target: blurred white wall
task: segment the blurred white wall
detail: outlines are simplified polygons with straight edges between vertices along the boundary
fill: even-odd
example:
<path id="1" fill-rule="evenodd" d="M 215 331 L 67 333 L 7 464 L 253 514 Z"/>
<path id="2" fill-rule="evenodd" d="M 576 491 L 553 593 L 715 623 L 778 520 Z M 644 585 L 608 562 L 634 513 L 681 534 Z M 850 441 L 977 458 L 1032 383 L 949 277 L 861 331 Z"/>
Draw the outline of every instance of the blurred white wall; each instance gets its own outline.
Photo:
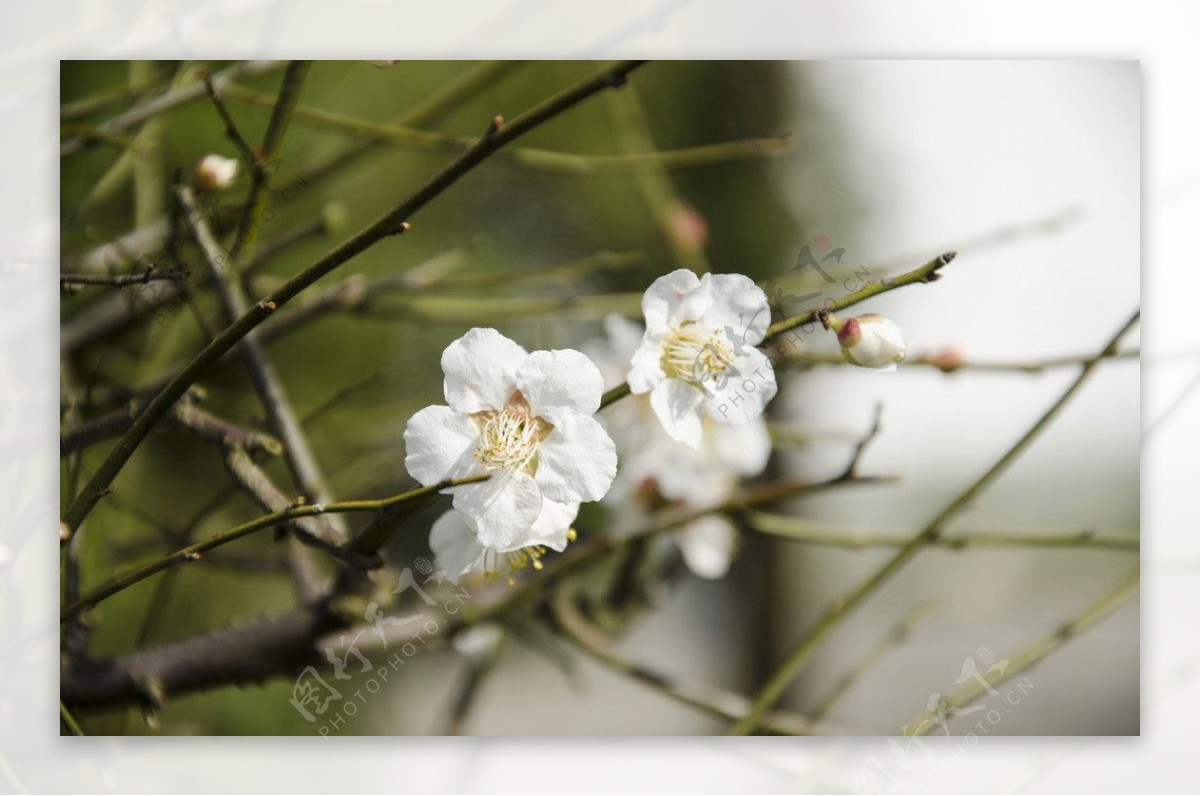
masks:
<path id="1" fill-rule="evenodd" d="M 814 84 L 831 109 L 853 177 L 846 189 L 865 197 L 864 213 L 855 217 L 822 216 L 817 185 L 796 181 L 797 201 L 814 222 L 806 237 L 822 233 L 847 251 L 843 262 L 868 265 L 876 277 L 890 273 L 874 264 L 908 260 L 905 271 L 946 249 L 960 249 L 941 281 L 889 293 L 853 310 L 882 312 L 905 327 L 911 353 L 957 345 L 968 358 L 1025 360 L 1098 351 L 1140 304 L 1140 74 L 1135 61 L 858 61 L 803 64 L 798 78 Z M 921 709 L 931 691 L 948 692 L 964 658 L 987 646 L 1001 658 L 1017 652 L 1093 602 L 1138 565 L 1130 553 L 982 550 L 925 552 L 833 638 L 797 689 L 802 700 L 821 693 L 916 604 L 937 599 L 938 607 L 915 637 L 848 698 L 838 718 L 867 732 L 892 734 Z M 794 380 L 788 396 L 791 417 L 809 427 L 866 430 L 876 401 L 884 404 L 884 432 L 865 457 L 864 472 L 903 475 L 902 485 L 829 496 L 806 505 L 812 515 L 833 524 L 917 530 L 1002 455 L 1078 373 L 1074 368 L 1041 375 L 957 373 L 903 367 L 895 374 L 840 368 L 812 372 Z M 1138 526 L 1139 414 L 1138 362 L 1108 362 L 1027 454 L 953 526 L 1030 530 L 1097 527 L 1135 531 Z M 1041 690 L 998 728 L 1001 734 L 1137 733 L 1138 625 L 1135 602 L 1030 675 Z M 792 546 L 779 565 L 792 603 L 804 606 L 804 616 L 788 615 L 778 633 L 788 640 L 835 596 L 846 593 L 884 561 L 887 554 L 820 551 Z M 1002 227 L 1061 216 L 1065 210 L 1076 218 L 1054 233 L 1030 231 L 1001 246 L 966 246 Z M 802 473 L 836 473 L 850 451 L 829 446 L 795 460 Z M 832 349 L 828 335 L 813 345 Z"/>

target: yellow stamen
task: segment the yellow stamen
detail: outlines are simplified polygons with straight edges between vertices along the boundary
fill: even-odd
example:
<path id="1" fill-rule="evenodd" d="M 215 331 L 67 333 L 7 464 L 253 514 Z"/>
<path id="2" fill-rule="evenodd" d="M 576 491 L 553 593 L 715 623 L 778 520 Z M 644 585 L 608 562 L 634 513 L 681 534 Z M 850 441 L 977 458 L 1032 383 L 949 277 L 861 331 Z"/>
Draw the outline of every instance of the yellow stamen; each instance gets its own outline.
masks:
<path id="1" fill-rule="evenodd" d="M 689 321 L 677 328 L 667 339 L 663 346 L 661 365 L 666 375 L 700 386 L 730 369 L 734 352 L 722 329 L 710 330 Z"/>

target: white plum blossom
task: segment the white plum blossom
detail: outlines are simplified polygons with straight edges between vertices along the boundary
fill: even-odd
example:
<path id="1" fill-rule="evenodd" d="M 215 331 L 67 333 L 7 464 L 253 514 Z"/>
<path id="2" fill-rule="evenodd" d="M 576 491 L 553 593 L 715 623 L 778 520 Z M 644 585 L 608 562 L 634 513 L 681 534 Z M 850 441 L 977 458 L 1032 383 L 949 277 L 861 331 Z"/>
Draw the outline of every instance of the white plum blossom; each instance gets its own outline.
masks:
<path id="1" fill-rule="evenodd" d="M 646 328 L 639 346 L 631 358 L 628 382 L 633 394 L 649 393 L 651 406 L 669 437 L 697 449 L 701 443 L 703 415 L 720 424 L 739 426 L 758 418 L 777 390 L 772 364 L 755 346 L 763 340 L 771 317 L 766 295 L 750 278 L 737 274 L 704 275 L 701 279 L 689 270 L 679 269 L 656 280 L 644 294 L 642 305 Z"/>
<path id="2" fill-rule="evenodd" d="M 685 563 L 695 575 L 708 579 L 719 579 L 726 575 L 740 546 L 740 539 L 736 527 L 722 515 L 711 514 L 700 517 L 684 526 L 677 532 L 676 540 Z"/>
<path id="3" fill-rule="evenodd" d="M 481 549 L 508 552 L 546 543 L 544 530 L 536 522 L 557 503 L 577 510 L 579 502 L 600 500 L 608 491 L 616 471 L 616 451 L 612 439 L 594 415 L 599 406 L 604 381 L 593 362 L 574 349 L 529 352 L 492 328 L 474 328 L 448 346 L 441 359 L 447 405 L 426 407 L 410 418 L 404 433 L 407 470 L 423 485 L 488 473 L 488 480 L 453 488 L 453 506 L 465 517 Z"/>
<path id="4" fill-rule="evenodd" d="M 609 407 L 609 426 L 620 454 L 621 468 L 605 502 L 632 523 L 643 518 L 648 508 L 666 500 L 692 509 L 714 506 L 733 495 L 741 478 L 757 476 L 765 469 L 772 447 L 765 420 L 760 416 L 740 426 L 721 425 L 702 415 L 700 440 L 697 450 L 670 437 L 656 417 L 648 395 L 634 395 Z M 701 577 L 720 578 L 726 573 L 738 548 L 740 539 L 734 526 L 721 516 L 710 515 L 686 524 L 672 535 L 691 571 Z M 600 369 L 608 388 L 625 381 L 629 359 L 640 344 L 645 332 L 640 325 L 614 314 L 603 320 L 607 336 L 582 347 Z"/>
<path id="5" fill-rule="evenodd" d="M 544 499 L 542 511 L 523 539 L 505 548 L 490 547 L 480 543 L 476 527 L 466 515 L 453 509 L 442 515 L 432 526 L 429 543 L 440 569 L 444 570 L 448 579 L 456 583 L 465 575 L 472 573 L 502 576 L 511 579 L 512 573 L 531 565 L 536 569 L 542 569 L 541 557 L 548 548 L 560 553 L 575 536 L 572 525 L 578 513 L 579 503 L 564 504 Z"/>
<path id="6" fill-rule="evenodd" d="M 238 160 L 224 157 L 216 154 L 209 154 L 200 159 L 195 168 L 195 175 L 198 186 L 205 190 L 222 190 L 231 187 L 238 174 L 239 164 Z"/>
<path id="7" fill-rule="evenodd" d="M 866 368 L 882 370 L 896 370 L 896 364 L 905 358 L 906 344 L 902 329 L 890 319 L 874 313 L 869 313 L 846 319 L 840 319 L 827 315 L 822 320 L 826 327 L 834 330 L 846 359 L 853 364 Z"/>

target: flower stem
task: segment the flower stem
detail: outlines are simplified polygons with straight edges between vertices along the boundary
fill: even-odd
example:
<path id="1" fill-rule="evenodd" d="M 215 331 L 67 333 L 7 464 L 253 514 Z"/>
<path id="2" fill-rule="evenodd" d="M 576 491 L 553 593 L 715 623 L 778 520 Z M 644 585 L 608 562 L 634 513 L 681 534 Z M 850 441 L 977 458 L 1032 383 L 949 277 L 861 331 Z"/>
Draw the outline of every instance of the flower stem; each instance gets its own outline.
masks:
<path id="1" fill-rule="evenodd" d="M 818 320 L 818 314 L 822 312 L 832 313 L 854 305 L 880 294 L 911 284 L 935 281 L 940 277 L 939 270 L 953 261 L 956 256 L 956 252 L 947 252 L 931 260 L 918 268 L 895 277 L 872 280 L 858 290 L 831 301 L 823 307 L 806 311 L 781 320 L 770 326 L 760 346 L 768 343 L 775 337 L 799 326 L 812 324 Z"/>

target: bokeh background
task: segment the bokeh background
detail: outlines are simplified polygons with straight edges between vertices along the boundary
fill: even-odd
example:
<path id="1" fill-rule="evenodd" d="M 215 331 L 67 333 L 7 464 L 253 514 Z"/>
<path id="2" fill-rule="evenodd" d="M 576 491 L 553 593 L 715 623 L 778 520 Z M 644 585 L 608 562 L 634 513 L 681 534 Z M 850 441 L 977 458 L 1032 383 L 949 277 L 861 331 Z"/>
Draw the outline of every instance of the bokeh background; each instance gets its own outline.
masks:
<path id="1" fill-rule="evenodd" d="M 376 246 L 312 288 L 315 293 L 352 276 L 372 286 L 361 306 L 336 308 L 268 347 L 335 493 L 340 498 L 388 495 L 406 486 L 401 430 L 413 411 L 440 400 L 440 352 L 470 325 L 493 325 L 530 348 L 577 347 L 600 333 L 599 319 L 610 310 L 637 317 L 640 291 L 656 276 L 682 265 L 767 279 L 786 275 L 803 245 L 825 237 L 874 278 L 909 269 L 950 248 L 960 253 L 940 283 L 890 293 L 861 308 L 885 313 L 905 327 L 914 355 L 956 347 L 969 360 L 1023 362 L 1097 351 L 1140 302 L 1140 77 L 1137 63 L 1116 61 L 714 62 L 651 63 L 622 92 L 601 95 L 518 142 L 521 148 L 560 154 L 497 157 L 420 214 L 408 235 Z M 891 375 L 835 367 L 787 371 L 771 415 L 790 441 L 776 452 L 770 475 L 821 478 L 839 473 L 881 403 L 883 430 L 862 463 L 864 472 L 900 475 L 899 485 L 856 489 L 790 504 L 788 512 L 845 528 L 916 530 L 990 465 L 1070 383 L 1074 368 L 1034 373 L 951 373 L 914 365 Z M 933 694 L 950 691 L 965 659 L 986 650 L 1000 659 L 1013 656 L 1078 613 L 1139 566 L 1137 551 L 975 548 L 926 551 L 840 630 L 788 693 L 788 706 L 808 712 L 916 608 L 922 617 L 846 694 L 827 718 L 840 734 L 896 735 Z M 382 142 L 334 170 L 322 168 L 388 122 L 480 67 L 475 62 L 315 63 L 285 141 L 276 184 L 297 186 L 263 225 L 263 247 L 320 220 L 327 228 L 280 253 L 255 274 L 251 290 L 264 291 L 391 206 L 453 154 L 448 147 Z M 824 549 L 746 534 L 744 551 L 725 580 L 673 577 L 669 591 L 622 627 L 620 653 L 664 671 L 752 694 L 806 625 L 886 559 L 887 552 Z M 1034 448 L 953 527 L 1020 532 L 1102 529 L 1133 537 L 1139 532 L 1139 376 L 1136 358 L 1109 362 Z M 548 634 L 521 632 L 482 689 L 462 731 L 514 735 L 722 733 L 727 727 L 574 654 Z M 1136 599 L 1028 674 L 1033 691 L 990 731 L 999 735 L 1127 735 L 1139 732 L 1139 625 Z M 167 429 L 150 437 L 92 518 L 80 549 L 85 585 L 163 547 L 164 529 L 177 531 L 227 483 L 217 451 Z M 149 580 L 104 603 L 91 649 L 99 656 L 182 638 L 242 617 L 289 608 L 293 593 L 277 545 L 267 535 L 239 543 L 238 552 L 270 566 L 265 573 L 209 563 L 184 568 L 165 593 Z M 172 700 L 149 727 L 137 711 L 83 718 L 91 734 L 313 734 L 289 703 L 291 679 Z M 220 315 L 204 291 L 160 324 L 148 319 L 68 351 L 69 383 L 93 383 L 98 394 L 148 383 L 202 345 L 200 318 Z M 134 227 L 140 199 L 112 172 L 119 150 L 101 144 L 62 161 L 59 228 L 63 262 Z M 420 656 L 354 719 L 346 734 L 440 734 L 466 664 L 449 650 Z M 429 125 L 450 136 L 471 137 L 497 112 L 509 118 L 597 67 L 583 61 L 515 63 L 491 70 L 482 86 Z M 165 181 L 211 151 L 235 157 L 212 105 L 203 99 L 162 115 L 157 165 Z M 158 84 L 185 78 L 197 64 L 77 61 L 62 63 L 60 97 L 66 105 L 142 78 Z M 204 378 L 207 408 L 249 426 L 262 421 L 245 373 L 233 363 Z M 239 127 L 252 142 L 262 137 L 280 70 L 242 80 L 226 97 Z M 621 153 L 751 141 L 683 169 L 631 164 Z M 387 550 L 397 563 L 427 555 L 427 529 L 438 507 L 412 517 Z M 233 496 L 191 530 L 204 537 L 258 513 L 249 502 Z M 93 288 L 62 299 L 63 345 L 101 293 Z M 604 528 L 604 509 L 591 508 L 579 527 Z M 199 271 L 198 252 L 185 246 L 183 264 Z M 979 716 L 949 724 L 965 734 Z"/>
<path id="2" fill-rule="evenodd" d="M 1143 444 L 1143 719 L 1141 738 L 982 738 L 965 754 L 954 739 L 927 739 L 936 756 L 906 788 L 926 792 L 1194 792 L 1192 734 L 1200 692 L 1195 611 L 1198 596 L 1194 439 L 1200 428 L 1195 361 L 1177 354 L 1200 345 L 1191 305 L 1198 285 L 1193 258 L 1200 113 L 1193 101 L 1198 68 L 1188 0 L 1134 6 L 1118 0 L 965 4 L 947 0 L 917 0 L 901 5 L 880 0 L 614 1 L 601 5 L 546 5 L 533 0 L 503 0 L 482 9 L 467 0 L 421 5 L 377 1 L 337 4 L 244 0 L 199 5 L 182 0 L 106 3 L 96 0 L 70 0 L 18 8 L 3 29 L 3 169 L 14 189 L 3 193 L 0 311 L 0 468 L 4 639 L 0 777 L 8 791 L 160 792 L 187 789 L 276 792 L 339 789 L 414 792 L 807 792 L 851 790 L 863 761 L 891 754 L 884 738 L 738 739 L 719 738 L 495 739 L 380 738 L 304 739 L 61 740 L 53 708 L 57 695 L 57 545 L 52 534 L 58 509 L 58 165 L 60 57 L 289 57 L 297 55 L 389 57 L 401 51 L 424 57 L 667 57 L 900 58 L 1131 58 L 1140 61 L 1144 94 L 1144 429 L 1156 429 Z"/>

